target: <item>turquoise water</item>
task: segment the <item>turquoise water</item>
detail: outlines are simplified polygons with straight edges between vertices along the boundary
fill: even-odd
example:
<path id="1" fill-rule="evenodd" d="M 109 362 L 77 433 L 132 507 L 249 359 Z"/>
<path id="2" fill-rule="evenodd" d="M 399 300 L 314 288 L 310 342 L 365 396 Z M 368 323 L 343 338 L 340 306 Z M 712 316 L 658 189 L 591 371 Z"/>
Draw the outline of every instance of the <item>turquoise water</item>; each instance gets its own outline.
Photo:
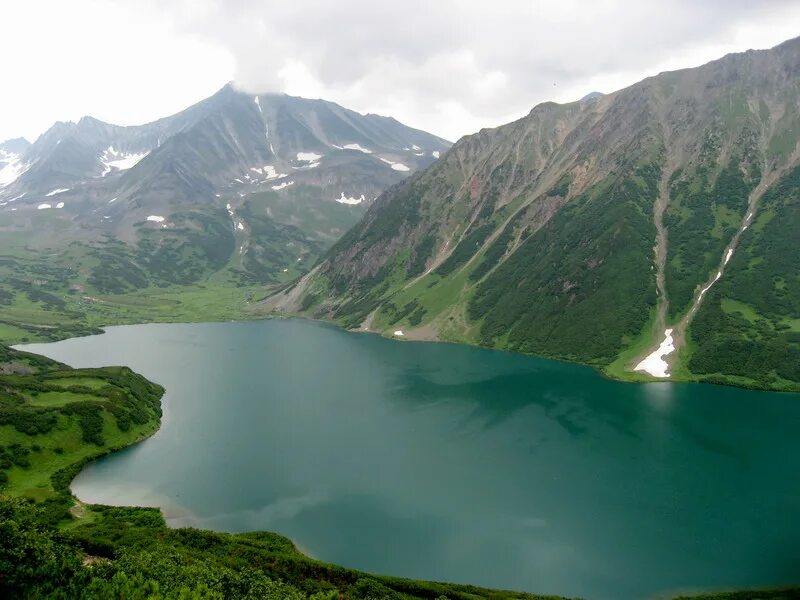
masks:
<path id="1" fill-rule="evenodd" d="M 348 332 L 312 322 L 277 321 L 111 327 L 105 335 L 25 347 L 77 367 L 125 364 L 167 388 L 163 427 L 152 439 L 89 465 L 74 482 L 73 491 L 86 502 L 162 505 L 170 523 L 228 531 L 269 530 L 284 533 L 315 558 L 373 572 L 606 600 L 650 598 L 677 591 L 781 584 L 800 580 L 800 397 L 714 386 L 662 383 L 643 385 L 609 381 L 587 367 L 455 345 L 402 342 Z"/>

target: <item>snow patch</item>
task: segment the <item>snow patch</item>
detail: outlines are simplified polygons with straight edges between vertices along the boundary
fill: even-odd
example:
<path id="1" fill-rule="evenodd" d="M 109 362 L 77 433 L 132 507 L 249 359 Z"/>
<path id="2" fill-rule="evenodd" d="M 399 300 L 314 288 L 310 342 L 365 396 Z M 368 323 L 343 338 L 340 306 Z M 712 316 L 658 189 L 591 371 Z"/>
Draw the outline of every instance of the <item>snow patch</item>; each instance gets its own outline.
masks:
<path id="1" fill-rule="evenodd" d="M 243 229 L 244 231 L 244 227 L 242 222 L 238 222 L 236 226 L 238 230 L 242 231 Z"/>
<path id="2" fill-rule="evenodd" d="M 49 209 L 52 208 L 51 204 L 47 203 L 42 203 L 37 206 L 38 211 L 39 210 Z"/>
<path id="3" fill-rule="evenodd" d="M 119 197 L 115 197 L 113 198 L 107 202 L 109 203 L 107 204 L 111 204 L 115 202 L 118 198 Z"/>
<path id="4" fill-rule="evenodd" d="M 298 152 L 296 156 L 298 161 L 303 162 L 315 162 L 322 158 L 322 155 L 312 152 Z"/>
<path id="5" fill-rule="evenodd" d="M 282 178 L 287 176 L 287 174 L 278 173 L 273 165 L 265 165 L 260 168 L 251 168 L 251 170 L 261 173 L 265 176 L 267 181 L 274 179 Z"/>
<path id="6" fill-rule="evenodd" d="M 343 191 L 340 197 L 335 200 L 342 204 L 353 205 L 357 205 L 366 200 L 364 194 L 357 198 L 355 197 L 346 197 Z"/>
<path id="7" fill-rule="evenodd" d="M 4 187 L 12 183 L 28 169 L 30 165 L 22 161 L 20 156 L 16 154 L 4 152 L 0 161 L 0 188 Z"/>
<path id="8" fill-rule="evenodd" d="M 130 169 L 147 156 L 150 152 L 136 153 L 126 153 L 116 150 L 113 146 L 109 146 L 99 157 L 105 168 L 101 175 L 102 178 L 109 174 L 113 169 L 122 170 Z"/>
<path id="9" fill-rule="evenodd" d="M 60 209 L 64 208 L 65 203 L 63 201 L 58 203 L 57 202 L 56 207 L 58 209 Z"/>
<path id="10" fill-rule="evenodd" d="M 53 190 L 45 195 L 45 197 L 50 197 L 66 192 L 70 190 L 70 188 L 59 188 Z"/>
<path id="11" fill-rule="evenodd" d="M 430 154 L 436 159 L 440 158 L 440 152 L 438 151 L 434 151 Z"/>
<path id="12" fill-rule="evenodd" d="M 406 172 L 411 170 L 410 168 L 402 163 L 392 161 L 384 158 L 380 158 L 381 161 L 385 163 L 390 165 L 393 170 Z"/>
<path id="13" fill-rule="evenodd" d="M 312 162 L 314 163 L 310 163 L 307 165 L 299 167 L 293 167 L 294 169 L 299 170 L 308 170 L 316 168 L 320 166 L 320 162 Z"/>
<path id="14" fill-rule="evenodd" d="M 634 370 L 639 371 L 644 371 L 654 377 L 665 378 L 671 377 L 668 372 L 669 366 L 665 359 L 665 357 L 672 353 L 675 349 L 671 328 L 667 328 L 664 333 L 665 337 L 659 346 L 657 350 L 650 354 L 637 365 Z"/>
<path id="15" fill-rule="evenodd" d="M 152 222 L 161 223 L 166 219 L 162 216 L 156 215 L 151 215 L 146 218 L 146 220 Z"/>
<path id="16" fill-rule="evenodd" d="M 722 275 L 722 271 L 721 270 L 717 272 L 715 277 L 706 287 L 702 289 L 698 297 L 698 304 L 703 297 L 706 292 L 719 280 Z"/>
<path id="17" fill-rule="evenodd" d="M 372 150 L 363 147 L 356 143 L 352 143 L 350 144 L 346 144 L 341 148 L 345 149 L 354 150 L 367 154 L 372 154 Z"/>
<path id="18" fill-rule="evenodd" d="M 254 102 L 256 105 L 260 113 L 263 115 L 263 112 L 260 103 L 259 97 L 257 96 L 254 97 Z"/>
<path id="19" fill-rule="evenodd" d="M 283 182 L 277 185 L 273 185 L 272 188 L 273 190 L 278 191 L 287 187 L 293 185 L 294 181 L 290 181 L 286 182 Z"/>
<path id="20" fill-rule="evenodd" d="M 423 150 L 418 146 L 416 145 L 412 145 L 412 149 L 416 151 L 418 151 Z"/>

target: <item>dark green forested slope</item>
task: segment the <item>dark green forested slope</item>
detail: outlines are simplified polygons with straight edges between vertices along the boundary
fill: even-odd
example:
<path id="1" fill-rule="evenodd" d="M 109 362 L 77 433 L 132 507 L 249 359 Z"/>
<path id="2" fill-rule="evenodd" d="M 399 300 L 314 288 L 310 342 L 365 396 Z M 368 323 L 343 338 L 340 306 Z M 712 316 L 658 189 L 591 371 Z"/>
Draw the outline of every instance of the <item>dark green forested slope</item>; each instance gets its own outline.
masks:
<path id="1" fill-rule="evenodd" d="M 389 334 L 402 329 L 405 338 L 468 342 L 595 364 L 617 377 L 647 379 L 634 368 L 662 342 L 667 328 L 673 329 L 676 349 L 669 358 L 670 374 L 676 379 L 703 380 L 784 390 L 800 390 L 794 338 L 800 313 L 795 301 L 797 278 L 790 265 L 798 263 L 797 230 L 791 207 L 793 169 L 800 165 L 800 41 L 799 37 L 769 50 L 732 54 L 697 68 L 663 73 L 606 96 L 567 104 L 542 103 L 520 120 L 463 138 L 435 164 L 380 196 L 360 222 L 331 249 L 310 273 L 265 301 L 266 309 L 334 320 L 346 326 Z M 729 325 L 739 318 L 749 325 Z"/>
<path id="2" fill-rule="evenodd" d="M 584 195 L 572 201 L 539 231 L 524 241 L 513 255 L 481 281 L 468 308 L 470 318 L 481 323 L 481 342 L 491 344 L 505 335 L 505 345 L 514 350 L 594 361 L 614 359 L 624 339 L 636 336 L 648 319 L 655 298 L 648 254 L 655 232 L 646 213 L 646 199 L 655 194 L 660 170 L 650 163 L 601 183 Z"/>
<path id="3" fill-rule="evenodd" d="M 692 338 L 700 341 L 690 359 L 689 366 L 696 373 L 754 378 L 765 386 L 780 385 L 781 380 L 800 382 L 800 264 L 798 253 L 800 238 L 800 168 L 796 168 L 777 182 L 763 197 L 758 215 L 754 222 L 743 234 L 736 252 L 732 257 L 727 274 L 710 292 L 692 325 Z"/>

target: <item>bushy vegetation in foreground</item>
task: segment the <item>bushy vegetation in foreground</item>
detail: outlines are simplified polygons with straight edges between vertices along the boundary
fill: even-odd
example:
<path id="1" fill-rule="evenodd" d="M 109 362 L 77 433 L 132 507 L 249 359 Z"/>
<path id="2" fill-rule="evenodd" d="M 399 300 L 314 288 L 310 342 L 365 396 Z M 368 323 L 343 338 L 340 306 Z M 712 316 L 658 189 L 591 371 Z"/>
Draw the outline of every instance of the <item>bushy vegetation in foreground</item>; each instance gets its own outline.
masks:
<path id="1" fill-rule="evenodd" d="M 0 498 L 0 596 L 19 598 L 54 598 L 65 599 L 106 598 L 143 599 L 248 598 L 293 600 L 374 599 L 449 599 L 544 600 L 551 597 L 457 585 L 370 575 L 312 560 L 299 553 L 289 540 L 276 534 L 260 532 L 233 535 L 192 529 L 167 529 L 159 510 L 142 508 L 117 508 L 93 506 L 93 521 L 63 532 L 45 523 L 38 507 L 22 499 Z M 800 597 L 800 588 L 782 590 L 717 593 L 698 596 L 697 600 L 795 600 Z"/>
<path id="2" fill-rule="evenodd" d="M 473 587 L 372 576 L 312 560 L 299 553 L 288 539 L 275 534 L 259 532 L 234 535 L 189 529 L 169 530 L 156 509 L 93 507 L 94 521 L 65 532 L 44 523 L 45 517 L 36 506 L 19 499 L 2 498 L 0 505 L 0 596 L 19 598 L 123 598 L 127 600 L 151 599 L 236 598 L 302 600 L 386 598 L 390 599 L 439 598 L 463 599 L 492 598 L 500 600 L 546 598 L 529 594 L 486 590 Z"/>

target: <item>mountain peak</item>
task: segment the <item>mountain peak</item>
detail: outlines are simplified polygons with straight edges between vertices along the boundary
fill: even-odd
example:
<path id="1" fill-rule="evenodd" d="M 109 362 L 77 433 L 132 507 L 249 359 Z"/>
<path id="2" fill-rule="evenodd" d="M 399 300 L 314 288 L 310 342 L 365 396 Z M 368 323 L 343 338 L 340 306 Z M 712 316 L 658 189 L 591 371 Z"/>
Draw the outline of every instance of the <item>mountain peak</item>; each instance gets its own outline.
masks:
<path id="1" fill-rule="evenodd" d="M 0 150 L 10 153 L 17 154 L 23 154 L 31 145 L 29 141 L 21 136 L 17 138 L 13 138 L 0 143 Z"/>

